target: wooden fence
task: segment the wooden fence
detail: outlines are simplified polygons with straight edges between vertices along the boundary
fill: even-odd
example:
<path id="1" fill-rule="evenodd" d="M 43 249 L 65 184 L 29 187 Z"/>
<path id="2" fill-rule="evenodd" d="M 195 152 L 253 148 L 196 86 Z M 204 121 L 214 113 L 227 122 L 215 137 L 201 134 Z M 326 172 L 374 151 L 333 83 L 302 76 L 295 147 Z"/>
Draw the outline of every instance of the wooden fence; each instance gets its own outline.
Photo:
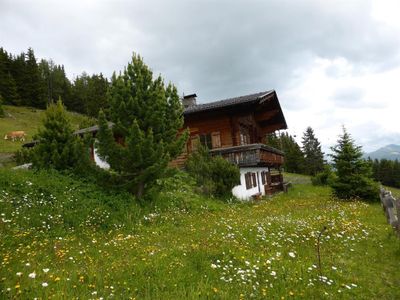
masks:
<path id="1" fill-rule="evenodd" d="M 383 188 L 381 188 L 380 193 L 380 198 L 382 207 L 386 216 L 388 222 L 396 232 L 399 237 L 400 237 L 400 199 L 397 199 L 393 197 L 391 192 L 387 191 Z"/>

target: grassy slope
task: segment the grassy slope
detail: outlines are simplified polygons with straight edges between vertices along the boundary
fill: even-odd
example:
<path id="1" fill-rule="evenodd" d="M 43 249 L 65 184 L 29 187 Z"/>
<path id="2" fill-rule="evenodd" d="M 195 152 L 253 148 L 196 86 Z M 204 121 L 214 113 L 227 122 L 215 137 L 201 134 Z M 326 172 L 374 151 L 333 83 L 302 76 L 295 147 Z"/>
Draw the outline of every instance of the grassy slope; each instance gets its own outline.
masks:
<path id="1" fill-rule="evenodd" d="M 28 141 L 32 139 L 34 134 L 36 133 L 41 123 L 41 121 L 44 115 L 44 111 L 32 108 L 24 107 L 8 106 L 4 105 L 3 107 L 5 111 L 6 117 L 4 118 L 0 118 L 0 153 L 9 153 L 17 151 L 21 146 L 24 143 L 19 141 L 13 142 L 8 140 L 4 140 L 5 134 L 11 131 L 24 130 L 27 134 L 27 139 Z M 73 126 L 77 129 L 79 124 L 84 117 L 82 115 L 75 113 L 69 113 Z"/>
<path id="2" fill-rule="evenodd" d="M 399 198 L 400 200 L 400 190 L 399 188 L 389 187 L 385 187 L 386 189 L 391 191 L 394 197 Z"/>
<path id="3" fill-rule="evenodd" d="M 20 293 L 22 298 L 85 299 L 102 297 L 120 299 L 234 299 L 265 298 L 278 299 L 282 297 L 312 299 L 394 299 L 400 297 L 398 266 L 400 255 L 399 241 L 386 223 L 379 204 L 367 204 L 359 202 L 341 202 L 330 199 L 328 188 L 316 187 L 306 184 L 295 185 L 288 194 L 280 194 L 270 200 L 251 204 L 225 204 L 196 196 L 188 187 L 173 180 L 158 199 L 163 208 L 173 201 L 170 209 L 139 207 L 129 195 L 107 193 L 90 184 L 84 184 L 60 175 L 41 173 L 34 175 L 28 171 L 13 172 L 0 170 L 0 210 L 2 214 L 0 224 L 0 252 L 2 263 L 0 271 L 0 293 L 10 298 Z M 323 277 L 319 278 L 315 246 L 316 236 L 324 225 L 328 230 L 323 234 L 321 246 Z M 35 279 L 28 277 L 32 273 L 37 274 Z"/>

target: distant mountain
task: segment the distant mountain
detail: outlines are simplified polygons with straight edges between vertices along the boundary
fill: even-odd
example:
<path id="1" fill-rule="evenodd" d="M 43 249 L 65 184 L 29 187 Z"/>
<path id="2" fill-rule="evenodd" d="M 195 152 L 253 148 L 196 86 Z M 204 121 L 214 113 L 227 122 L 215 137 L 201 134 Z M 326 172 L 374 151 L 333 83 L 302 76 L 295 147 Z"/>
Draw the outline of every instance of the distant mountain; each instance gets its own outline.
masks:
<path id="1" fill-rule="evenodd" d="M 397 159 L 400 160 L 400 145 L 391 144 L 370 153 L 366 153 L 364 156 L 366 158 L 370 157 L 372 159 L 386 159 L 393 160 Z"/>

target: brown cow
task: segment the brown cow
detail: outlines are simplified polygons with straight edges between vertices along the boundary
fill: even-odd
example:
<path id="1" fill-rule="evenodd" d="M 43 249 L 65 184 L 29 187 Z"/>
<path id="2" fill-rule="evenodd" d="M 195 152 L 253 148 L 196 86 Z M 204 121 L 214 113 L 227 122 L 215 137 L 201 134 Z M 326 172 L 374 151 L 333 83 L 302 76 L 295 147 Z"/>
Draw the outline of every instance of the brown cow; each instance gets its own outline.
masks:
<path id="1" fill-rule="evenodd" d="M 8 133 L 7 133 L 4 138 L 6 140 L 10 140 L 15 141 L 19 140 L 20 141 L 25 141 L 26 134 L 25 131 L 13 131 Z"/>

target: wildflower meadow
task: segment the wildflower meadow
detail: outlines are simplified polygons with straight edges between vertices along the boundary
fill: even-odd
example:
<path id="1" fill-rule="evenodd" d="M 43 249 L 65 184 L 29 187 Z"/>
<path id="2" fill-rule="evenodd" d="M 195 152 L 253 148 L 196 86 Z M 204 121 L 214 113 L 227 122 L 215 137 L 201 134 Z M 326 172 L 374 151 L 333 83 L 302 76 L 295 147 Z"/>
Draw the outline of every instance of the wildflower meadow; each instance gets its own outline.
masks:
<path id="1" fill-rule="evenodd" d="M 197 195 L 192 187 L 176 176 L 163 184 L 165 188 L 152 205 L 139 205 L 131 195 L 101 189 L 93 184 L 55 173 L 0 170 L 0 177 L 0 291 L 1 299 L 378 299 L 400 299 L 400 276 L 399 272 L 400 242 L 388 225 L 378 203 L 372 204 L 354 200 L 344 202 L 332 198 L 328 187 L 313 187 L 307 183 L 294 184 L 288 193 L 250 203 L 226 202 Z"/>

